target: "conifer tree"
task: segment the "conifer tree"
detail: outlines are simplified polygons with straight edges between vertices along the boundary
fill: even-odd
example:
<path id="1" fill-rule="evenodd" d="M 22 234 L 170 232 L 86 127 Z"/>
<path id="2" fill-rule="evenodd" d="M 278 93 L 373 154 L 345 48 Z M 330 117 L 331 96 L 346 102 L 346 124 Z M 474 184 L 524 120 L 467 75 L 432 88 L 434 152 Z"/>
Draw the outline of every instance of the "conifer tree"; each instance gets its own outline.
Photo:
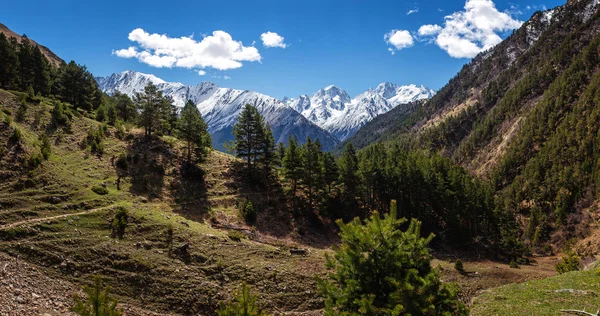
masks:
<path id="1" fill-rule="evenodd" d="M 291 182 L 292 192 L 295 196 L 296 193 L 298 182 L 301 178 L 303 173 L 302 162 L 302 157 L 301 148 L 299 147 L 297 139 L 294 137 L 290 136 L 286 150 L 284 159 L 283 164 L 285 177 Z"/>
<path id="2" fill-rule="evenodd" d="M 0 33 L 0 65 L 3 65 L 0 68 L 0 88 L 7 89 L 16 89 L 18 84 L 19 65 L 19 61 L 17 53 L 16 48 L 6 37 L 4 33 Z"/>
<path id="3" fill-rule="evenodd" d="M 331 195 L 331 189 L 334 182 L 338 180 L 339 176 L 339 172 L 337 164 L 334 155 L 326 151 L 323 155 L 323 175 L 324 183 L 327 187 L 327 192 Z"/>
<path id="4" fill-rule="evenodd" d="M 257 300 L 256 296 L 251 293 L 249 288 L 244 281 L 239 291 L 236 296 L 235 300 L 227 304 L 221 306 L 221 307 L 217 312 L 217 316 L 267 316 L 267 314 L 261 310 L 257 305 L 256 300 Z"/>
<path id="5" fill-rule="evenodd" d="M 359 190 L 360 180 L 358 174 L 358 161 L 355 150 L 352 143 L 348 143 L 345 148 L 339 162 L 339 170 L 340 176 L 339 180 L 342 188 L 342 198 L 344 201 L 351 209 L 350 211 L 356 211 L 357 204 L 356 200 L 359 194 Z"/>
<path id="6" fill-rule="evenodd" d="M 458 300 L 456 288 L 441 283 L 439 272 L 431 267 L 432 257 L 428 250 L 428 245 L 434 235 L 422 239 L 420 229 L 421 223 L 413 219 L 406 231 L 399 230 L 407 219 L 398 219 L 395 201 L 393 201 L 390 213 L 382 217 L 376 211 L 362 224 L 358 217 L 346 225 L 338 219 L 342 245 L 336 249 L 333 257 L 327 256 L 326 267 L 332 270 L 324 280 L 319 280 L 318 286 L 325 299 L 325 315 L 372 315 L 376 316 L 399 315 L 467 315 L 469 310 Z"/>
<path id="7" fill-rule="evenodd" d="M 62 66 L 60 72 L 58 80 L 59 84 L 61 100 L 70 103 L 75 108 L 81 108 L 89 111 L 94 110 L 101 104 L 101 92 L 98 90 L 96 82 L 85 66 L 77 65 L 73 60 L 70 63 Z"/>
<path id="8" fill-rule="evenodd" d="M 261 161 L 264 167 L 266 175 L 268 175 L 271 173 L 271 169 L 277 159 L 277 155 L 275 145 L 275 141 L 270 126 L 267 124 L 265 124 L 263 130 L 263 139 L 261 147 Z"/>
<path id="9" fill-rule="evenodd" d="M 142 93 L 136 93 L 135 98 L 135 103 L 137 108 L 140 113 L 140 121 L 145 130 L 145 137 L 150 138 L 155 131 L 160 127 L 162 117 L 164 117 L 165 111 L 164 107 L 165 103 L 163 99 L 162 94 L 152 82 L 149 82 Z"/>
<path id="10" fill-rule="evenodd" d="M 192 164 L 192 153 L 195 152 L 200 155 L 196 156 L 196 160 L 200 160 L 204 158 L 205 148 L 210 147 L 211 139 L 209 134 L 207 131 L 207 127 L 198 109 L 191 100 L 188 100 L 181 112 L 181 117 L 178 121 L 177 126 L 178 135 L 187 142 L 187 163 Z M 194 150 L 194 148 L 198 148 L 198 150 Z"/>
<path id="11" fill-rule="evenodd" d="M 18 50 L 19 67 L 20 89 L 21 91 L 25 91 L 29 86 L 33 86 L 33 53 L 32 46 L 29 40 L 25 34 L 24 34 L 19 45 Z"/>
<path id="12" fill-rule="evenodd" d="M 35 92 L 45 96 L 49 94 L 51 82 L 50 81 L 50 66 L 46 58 L 42 53 L 38 46 L 34 46 L 32 52 L 31 60 L 32 74 L 33 75 L 32 82 L 32 86 Z"/>
<path id="13" fill-rule="evenodd" d="M 277 154 L 277 159 L 276 159 L 278 167 L 283 167 L 283 163 L 285 155 L 285 150 L 286 152 L 285 146 L 283 142 L 279 142 L 277 145 L 277 150 L 276 148 Z"/>
<path id="14" fill-rule="evenodd" d="M 85 298 L 81 298 L 77 295 L 75 295 L 75 304 L 72 309 L 76 313 L 81 316 L 120 316 L 122 315 L 121 311 L 117 308 L 118 301 L 110 295 L 110 287 L 104 287 L 100 276 L 98 274 L 94 279 L 94 284 L 92 288 L 88 286 L 84 287 Z"/>
<path id="15" fill-rule="evenodd" d="M 117 116 L 121 119 L 126 122 L 132 122 L 136 117 L 137 112 L 136 111 L 136 107 L 134 103 L 128 95 L 121 93 L 117 91 L 113 96 L 115 107 L 117 112 Z"/>
<path id="16" fill-rule="evenodd" d="M 306 188 L 309 205 L 312 208 L 314 196 L 322 186 L 322 162 L 320 158 L 322 154 L 321 145 L 318 140 L 314 142 L 308 136 L 305 143 L 302 147 L 302 161 L 303 167 L 302 182 Z"/>
<path id="17" fill-rule="evenodd" d="M 234 148 L 238 157 L 246 160 L 247 166 L 248 169 L 252 169 L 252 163 L 256 161 L 262 154 L 262 150 L 264 145 L 264 122 L 262 117 L 259 113 L 257 108 L 251 105 L 247 104 L 238 117 L 238 120 L 233 129 L 233 133 L 235 138 Z"/>

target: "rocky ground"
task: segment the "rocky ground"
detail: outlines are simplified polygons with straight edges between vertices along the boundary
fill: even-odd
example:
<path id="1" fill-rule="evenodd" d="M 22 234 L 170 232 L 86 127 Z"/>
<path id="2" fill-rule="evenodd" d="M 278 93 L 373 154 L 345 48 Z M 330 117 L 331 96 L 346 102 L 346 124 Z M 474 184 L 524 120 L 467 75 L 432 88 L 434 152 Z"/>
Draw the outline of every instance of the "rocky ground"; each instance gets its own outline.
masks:
<path id="1" fill-rule="evenodd" d="M 69 282 L 49 277 L 44 271 L 37 267 L 0 252 L 0 315 L 13 316 L 22 316 L 77 315 L 69 310 L 73 303 L 73 295 L 76 293 L 82 294 L 78 287 Z M 124 315 L 151 315 L 155 316 L 168 314 L 162 314 L 126 305 L 121 305 Z"/>

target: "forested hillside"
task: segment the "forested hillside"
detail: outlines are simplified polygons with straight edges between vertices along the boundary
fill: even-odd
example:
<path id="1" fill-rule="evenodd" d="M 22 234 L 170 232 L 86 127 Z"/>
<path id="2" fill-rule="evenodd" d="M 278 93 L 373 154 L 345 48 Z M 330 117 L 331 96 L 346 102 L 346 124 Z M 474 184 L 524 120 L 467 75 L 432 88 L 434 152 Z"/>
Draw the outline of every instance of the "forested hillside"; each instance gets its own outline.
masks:
<path id="1" fill-rule="evenodd" d="M 388 144 L 401 144 L 404 148 L 423 149 L 448 157 L 481 178 L 490 180 L 496 195 L 496 213 L 527 219 L 519 221 L 524 231 L 523 238 L 540 248 L 547 243 L 559 244 L 572 238 L 581 238 L 587 217 L 583 212 L 597 197 L 598 144 L 599 131 L 596 123 L 599 110 L 598 85 L 598 66 L 600 18 L 597 1 L 573 1 L 551 10 L 536 13 L 507 39 L 494 48 L 477 56 L 429 101 L 409 114 L 399 115 L 388 114 L 378 119 L 393 127 L 381 130 L 376 120 L 368 124 L 349 141 L 361 147 L 366 146 L 372 141 Z M 559 230 L 564 233 L 552 233 Z"/>

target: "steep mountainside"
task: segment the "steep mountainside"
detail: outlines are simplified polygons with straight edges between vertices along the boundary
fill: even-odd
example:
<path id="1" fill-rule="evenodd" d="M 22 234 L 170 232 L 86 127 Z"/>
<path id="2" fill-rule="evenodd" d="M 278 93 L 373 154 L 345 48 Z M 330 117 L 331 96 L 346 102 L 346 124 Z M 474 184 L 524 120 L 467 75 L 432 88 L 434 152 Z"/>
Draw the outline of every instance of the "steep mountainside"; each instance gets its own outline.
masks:
<path id="1" fill-rule="evenodd" d="M 598 71 L 600 34 L 599 0 L 570 0 L 564 5 L 545 12 L 537 12 L 507 39 L 494 48 L 477 56 L 430 100 L 407 115 L 388 118 L 389 124 L 401 128 L 381 129 L 379 119 L 371 122 L 349 140 L 360 147 L 366 146 L 372 141 L 400 143 L 408 147 L 423 148 L 443 153 L 477 174 L 490 179 L 497 194 L 497 207 L 502 210 L 526 215 L 521 227 L 526 227 L 524 237 L 536 246 L 551 239 L 555 243 L 583 234 L 576 227 L 585 221 L 584 211 L 597 196 L 598 171 L 600 167 L 600 129 L 597 123 L 600 118 L 600 75 Z M 551 234 L 554 228 L 564 228 L 564 234 Z"/>
<path id="2" fill-rule="evenodd" d="M 41 45 L 30 39 L 31 45 L 38 46 L 44 55 L 48 60 L 52 64 L 57 67 L 58 67 L 65 62 L 49 49 L 45 46 Z M 18 42 L 22 42 L 21 41 L 22 36 L 17 34 L 11 30 L 6 26 L 0 22 L 0 33 L 4 33 L 7 38 L 13 37 L 17 39 Z"/>
<path id="3" fill-rule="evenodd" d="M 101 90 L 109 94 L 118 91 L 133 96 L 136 92 L 140 92 L 149 82 L 153 82 L 164 94 L 173 98 L 176 105 L 183 106 L 185 100 L 191 100 L 196 104 L 209 127 L 209 131 L 213 138 L 213 146 L 218 149 L 224 149 L 223 144 L 232 139 L 232 129 L 240 112 L 245 104 L 255 105 L 270 125 L 273 131 L 276 142 L 287 142 L 289 136 L 294 135 L 300 140 L 305 140 L 307 136 L 320 140 L 325 150 L 329 150 L 335 147 L 339 141 L 324 130 L 312 123 L 287 105 L 272 97 L 252 91 L 227 88 L 222 88 L 210 82 L 204 82 L 195 86 L 187 86 L 180 83 L 170 83 L 151 75 L 128 71 L 103 78 L 96 78 Z"/>
<path id="4" fill-rule="evenodd" d="M 347 92 L 337 86 L 329 86 L 316 92 L 313 96 L 302 95 L 296 99 L 284 99 L 284 101 L 311 121 L 331 133 L 340 140 L 344 140 L 351 136 L 365 124 L 379 115 L 383 114 L 400 105 L 432 97 L 435 92 L 422 86 L 411 85 L 401 86 L 386 82 L 379 85 L 375 90 L 370 89 L 354 98 L 350 97 Z"/>

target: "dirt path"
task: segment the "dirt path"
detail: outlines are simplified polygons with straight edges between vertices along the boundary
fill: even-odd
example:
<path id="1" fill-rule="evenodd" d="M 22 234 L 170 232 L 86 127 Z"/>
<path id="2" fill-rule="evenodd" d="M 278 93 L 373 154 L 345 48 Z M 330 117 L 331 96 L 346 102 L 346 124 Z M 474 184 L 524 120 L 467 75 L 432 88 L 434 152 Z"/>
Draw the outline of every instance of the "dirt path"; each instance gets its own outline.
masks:
<path id="1" fill-rule="evenodd" d="M 26 220 L 16 222 L 0 226 L 0 230 L 4 230 L 13 228 L 30 224 L 34 224 L 43 222 L 75 216 L 83 215 L 93 213 L 104 210 L 109 209 L 115 206 L 114 204 L 111 205 L 92 209 L 80 212 L 75 213 L 63 214 L 54 216 L 38 218 L 34 218 Z"/>

